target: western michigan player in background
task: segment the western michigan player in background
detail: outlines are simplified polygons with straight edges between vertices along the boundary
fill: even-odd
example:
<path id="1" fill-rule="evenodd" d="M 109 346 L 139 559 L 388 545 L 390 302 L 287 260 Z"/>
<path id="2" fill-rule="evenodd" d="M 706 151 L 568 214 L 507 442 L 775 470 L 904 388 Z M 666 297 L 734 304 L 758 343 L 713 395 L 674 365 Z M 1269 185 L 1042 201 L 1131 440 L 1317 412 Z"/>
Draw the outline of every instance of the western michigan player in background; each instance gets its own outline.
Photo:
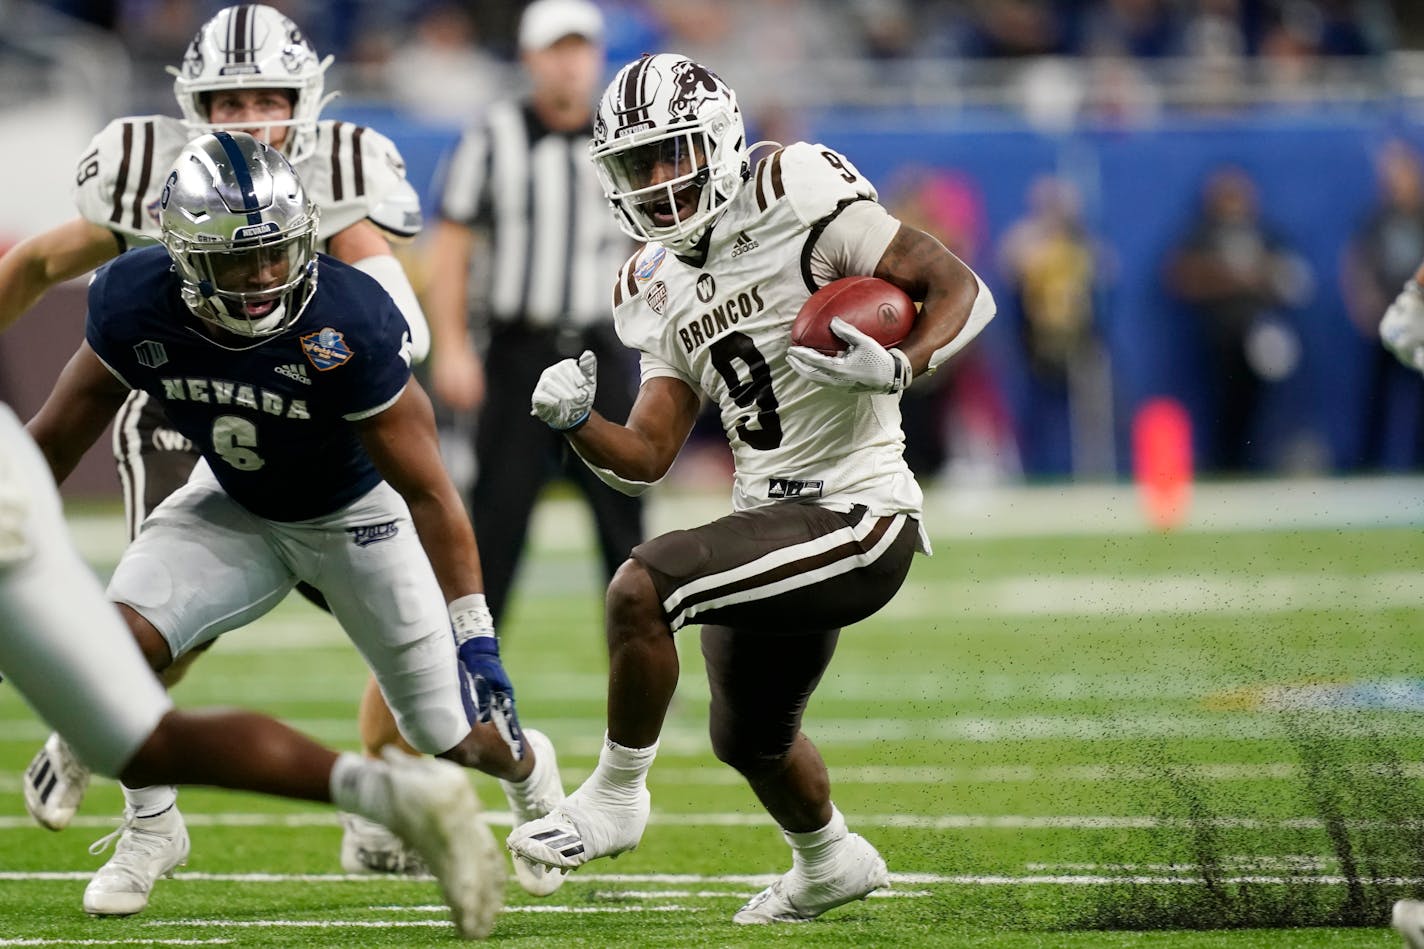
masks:
<path id="1" fill-rule="evenodd" d="M 321 209 L 319 247 L 376 279 L 392 298 L 410 326 L 413 358 L 422 360 L 430 347 L 425 317 L 401 265 L 391 253 L 391 244 L 417 235 L 422 221 L 418 197 L 404 175 L 404 162 L 394 144 L 372 129 L 317 117 L 331 95 L 323 96 L 324 74 L 332 58 L 320 59 L 293 21 L 267 5 L 242 5 L 224 8 L 199 30 L 174 73 L 174 88 L 183 119 L 154 115 L 116 119 L 98 134 L 78 162 L 74 192 L 79 218 L 21 242 L 0 260 L 0 331 L 12 323 L 54 284 L 84 274 L 123 251 L 157 243 L 159 198 L 167 171 L 189 139 L 208 129 L 243 129 L 282 150 L 296 166 L 312 199 Z M 125 502 L 127 531 L 131 540 L 150 511 L 186 481 L 199 455 L 169 424 L 161 408 L 144 393 L 136 390 L 115 419 L 114 447 Z M 88 772 L 55 734 L 26 770 L 26 807 L 41 825 L 58 830 L 70 823 L 87 785 Z M 346 816 L 341 859 L 345 870 L 419 871 L 399 841 L 376 824 Z M 362 701 L 359 730 L 368 753 L 399 737 L 372 681 Z M 164 676 L 171 686 L 187 670 L 184 662 Z"/>
<path id="2" fill-rule="evenodd" d="M 735 458 L 734 514 L 700 527 L 669 533 L 636 547 L 608 588 L 606 614 L 610 659 L 607 735 L 593 776 L 548 815 L 514 830 L 508 844 L 518 856 L 565 870 L 636 847 L 650 814 L 646 778 L 679 672 L 673 633 L 688 623 L 699 623 L 711 694 L 710 729 L 715 754 L 743 775 L 791 844 L 794 867 L 734 914 L 738 924 L 808 920 L 888 883 L 886 863 L 871 844 L 852 832 L 832 802 L 826 764 L 800 727 L 807 701 L 831 659 L 841 627 L 863 620 L 886 604 L 904 581 L 914 550 L 929 551 L 919 523 L 922 494 L 903 458 L 898 397 L 915 375 L 931 371 L 973 338 L 994 315 L 993 299 L 982 281 L 935 239 L 888 216 L 873 188 L 844 156 L 822 145 L 799 143 L 773 151 L 752 169 L 735 95 L 713 72 L 678 55 L 660 54 L 624 66 L 602 97 L 591 152 L 614 210 L 627 232 L 648 242 L 619 272 L 612 297 L 619 338 L 640 352 L 642 384 L 630 417 L 622 425 L 591 411 L 595 374 L 589 352 L 546 369 L 532 395 L 533 413 L 564 434 L 586 463 L 611 484 L 636 492 L 665 475 L 693 426 L 703 395 L 716 403 Z M 850 348 L 835 358 L 790 345 L 790 329 L 801 304 L 819 287 L 847 275 L 874 275 L 899 286 L 922 305 L 914 330 L 900 346 L 889 351 L 841 321 L 831 324 Z"/>

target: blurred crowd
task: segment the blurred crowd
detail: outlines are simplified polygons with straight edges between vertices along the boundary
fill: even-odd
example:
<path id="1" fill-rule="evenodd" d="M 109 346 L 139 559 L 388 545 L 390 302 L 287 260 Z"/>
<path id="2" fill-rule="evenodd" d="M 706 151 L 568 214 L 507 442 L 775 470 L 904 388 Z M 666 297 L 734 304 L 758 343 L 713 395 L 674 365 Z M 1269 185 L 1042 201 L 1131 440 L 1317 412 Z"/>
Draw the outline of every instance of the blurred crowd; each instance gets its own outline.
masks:
<path id="1" fill-rule="evenodd" d="M 609 69 L 648 50 L 673 49 L 716 67 L 736 89 L 751 90 L 753 136 L 788 141 L 803 137 L 804 105 L 939 105 L 976 81 L 1013 88 L 1018 108 L 1039 125 L 1084 116 L 1132 119 L 1173 106 L 1213 107 L 1237 105 L 1248 85 L 1255 100 L 1289 96 L 1335 65 L 1386 75 L 1390 52 L 1424 47 L 1424 3 L 1381 0 L 718 0 L 598 0 L 606 18 Z M 1424 255 L 1424 167 L 1415 146 L 1392 140 L 1377 153 L 1378 197 L 1365 219 L 1334 221 L 1348 247 L 1336 274 L 1313 270 L 1279 227 L 1252 171 L 1226 163 L 1202 178 L 1193 211 L 1155 265 L 1154 277 L 1193 327 L 1207 400 L 1193 407 L 1202 467 L 1223 472 L 1302 470 L 1417 470 L 1424 467 L 1424 388 L 1373 339 L 1381 312 Z M 999 325 L 934 378 L 917 383 L 904 402 L 910 461 L 921 475 L 980 481 L 1033 476 L 1108 477 L 1123 470 L 1127 407 L 1117 405 L 1107 315 L 1121 276 L 1112 248 L 1095 232 L 1103 210 L 1084 211 L 1083 175 L 1038 174 L 1022 194 L 1020 216 L 991 236 L 983 184 L 948 162 L 939 167 L 908 167 L 878 183 L 891 211 L 934 235 L 987 277 L 1001 305 Z M 519 83 L 516 29 L 524 4 L 513 0 L 274 0 L 338 65 L 329 84 L 351 98 L 388 101 L 413 118 L 461 128 Z M 1304 344 L 1298 316 L 1327 282 L 1343 302 L 1370 364 L 1361 371 L 1362 413 L 1348 451 L 1328 459 L 1315 432 L 1279 431 L 1271 417 L 1272 394 L 1300 379 Z M 117 39 L 131 59 L 134 79 L 153 81 L 148 100 L 131 103 L 133 110 L 172 111 L 163 69 L 223 0 L 29 0 Z"/>
<path id="2" fill-rule="evenodd" d="M 1386 0 L 721 0 L 711 4 L 678 0 L 606 0 L 610 60 L 614 64 L 654 49 L 672 49 L 715 64 L 733 86 L 775 91 L 775 99 L 795 103 L 834 90 L 837 97 L 871 101 L 888 86 L 934 101 L 954 95 L 977 82 L 992 89 L 1012 85 L 1032 109 L 1050 118 L 1088 106 L 1130 116 L 1156 109 L 1164 96 L 1183 89 L 1198 104 L 1230 104 L 1244 79 L 1260 72 L 1283 94 L 1289 94 L 1324 61 L 1377 56 L 1409 43 L 1421 30 L 1424 13 Z M 274 4 L 308 29 L 315 48 L 335 55 L 348 93 L 365 92 L 409 103 L 438 118 L 468 107 L 472 97 L 493 97 L 515 58 L 515 28 L 524 3 L 512 0 L 285 0 Z M 201 22 L 222 6 L 221 0 L 31 0 L 115 35 L 136 61 L 135 76 L 152 75 L 147 65 L 165 66 Z M 965 74 L 965 64 L 998 65 L 1015 71 L 1007 83 L 994 71 Z"/>

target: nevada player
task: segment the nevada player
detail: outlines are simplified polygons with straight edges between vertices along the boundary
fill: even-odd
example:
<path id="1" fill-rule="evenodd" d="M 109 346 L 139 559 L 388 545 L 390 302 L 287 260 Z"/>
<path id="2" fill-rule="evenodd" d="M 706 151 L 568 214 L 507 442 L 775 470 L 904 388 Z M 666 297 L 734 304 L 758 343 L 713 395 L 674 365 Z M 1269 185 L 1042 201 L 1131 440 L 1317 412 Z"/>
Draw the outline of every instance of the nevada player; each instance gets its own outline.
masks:
<path id="1" fill-rule="evenodd" d="M 332 751 L 267 717 L 242 711 L 176 711 L 114 608 L 67 538 L 60 502 L 45 462 L 9 408 L 0 403 L 0 663 L 9 684 L 97 770 L 133 784 L 172 782 L 204 784 L 332 803 L 393 827 L 424 858 L 439 880 L 461 936 L 478 939 L 488 934 L 500 906 L 499 891 L 490 882 L 503 864 L 463 771 L 449 763 L 411 758 L 392 748 L 381 762 Z"/>
<path id="2" fill-rule="evenodd" d="M 134 388 L 150 395 L 203 457 L 190 480 L 152 513 L 114 571 L 109 590 L 151 665 L 159 671 L 187 652 L 268 612 L 301 580 L 319 590 L 371 669 L 406 742 L 498 777 L 518 820 L 544 813 L 563 795 L 551 746 L 537 731 L 520 732 L 483 599 L 475 537 L 440 458 L 430 403 L 410 374 L 410 331 L 391 299 L 366 274 L 315 252 L 319 215 L 283 155 L 243 132 L 204 134 L 182 150 L 159 199 L 164 246 L 127 252 L 100 270 L 90 288 L 86 337 L 29 428 L 58 480 L 67 476 Z M 125 789 L 128 806 L 116 856 L 92 880 L 83 899 L 91 914 L 126 915 L 143 910 L 155 879 L 185 860 L 189 843 L 170 788 Z"/>
<path id="3" fill-rule="evenodd" d="M 389 243 L 412 238 L 421 228 L 420 206 L 395 145 L 372 129 L 317 117 L 331 95 L 323 95 L 324 74 L 332 58 L 319 58 L 295 23 L 271 7 L 241 4 L 221 10 L 200 29 L 174 73 L 174 90 L 184 118 L 155 115 L 117 119 L 97 134 L 78 162 L 74 195 L 81 217 L 21 243 L 0 260 L 0 330 L 15 320 L 55 283 L 83 274 L 128 248 L 148 246 L 159 240 L 159 197 L 166 171 L 192 136 L 211 128 L 245 129 L 283 150 L 300 170 L 305 187 L 322 212 L 317 236 L 320 248 L 376 278 L 396 303 L 411 329 L 413 359 L 424 359 L 430 342 L 422 309 Z M 125 503 L 127 531 L 134 538 L 147 514 L 187 479 L 199 454 L 167 420 L 159 402 L 137 389 L 117 415 L 113 445 Z M 68 825 L 80 802 L 89 776 L 56 735 L 51 738 L 26 770 L 25 806 L 40 824 L 56 830 Z M 381 829 L 351 818 L 343 840 L 342 861 L 345 869 L 419 870 Z M 370 753 L 397 735 L 373 685 L 363 700 L 360 722 L 363 742 Z M 197 653 L 190 653 L 186 661 L 168 670 L 164 680 L 173 685 Z"/>
<path id="4" fill-rule="evenodd" d="M 516 829 L 507 841 L 514 854 L 564 870 L 636 847 L 650 812 L 645 782 L 679 670 L 672 632 L 699 622 L 710 687 L 713 751 L 746 778 L 793 848 L 793 868 L 734 914 L 738 924 L 808 920 L 888 883 L 886 864 L 871 844 L 851 832 L 831 800 L 826 765 L 799 727 L 805 706 L 833 653 L 841 626 L 861 621 L 888 602 L 905 578 L 914 550 L 929 550 L 918 524 L 922 495 L 903 459 L 898 397 L 914 376 L 934 369 L 975 336 L 994 314 L 993 297 L 973 273 L 933 238 L 888 216 L 872 187 L 845 157 L 825 146 L 800 143 L 777 149 L 751 168 L 736 96 L 714 73 L 682 56 L 661 53 L 624 66 L 602 96 L 591 153 L 615 213 L 627 232 L 648 242 L 619 272 L 612 298 L 619 336 L 640 352 L 642 384 L 630 418 L 620 425 L 591 411 L 594 381 L 591 353 L 547 368 L 532 396 L 533 413 L 566 436 L 587 463 L 610 483 L 635 492 L 665 475 L 693 426 L 703 394 L 716 403 L 735 458 L 734 513 L 707 525 L 663 535 L 635 548 L 608 588 L 606 617 L 610 665 L 607 738 L 595 773 L 548 816 Z M 873 275 L 894 283 L 923 305 L 913 331 L 898 348 L 887 350 L 840 320 L 831 325 L 850 347 L 835 358 L 789 343 L 798 308 L 815 289 L 848 275 Z"/>

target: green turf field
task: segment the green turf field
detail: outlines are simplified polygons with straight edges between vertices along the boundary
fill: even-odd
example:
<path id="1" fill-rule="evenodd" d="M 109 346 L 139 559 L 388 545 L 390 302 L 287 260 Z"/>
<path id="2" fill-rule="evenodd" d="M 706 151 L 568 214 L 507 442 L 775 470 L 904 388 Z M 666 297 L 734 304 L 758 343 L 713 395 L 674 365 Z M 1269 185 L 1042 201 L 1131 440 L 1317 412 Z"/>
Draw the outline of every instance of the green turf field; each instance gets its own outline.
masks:
<path id="1" fill-rule="evenodd" d="M 807 731 L 830 762 L 838 805 L 889 861 L 893 888 L 806 926 L 748 930 L 729 921 L 743 901 L 789 865 L 789 851 L 738 778 L 707 751 L 705 689 L 694 630 L 682 633 L 683 679 L 651 778 L 654 817 L 638 851 L 584 868 L 549 900 L 529 899 L 513 884 L 492 940 L 518 946 L 1389 947 L 1399 942 L 1386 927 L 1390 901 L 1424 887 L 1424 665 L 1424 494 L 1419 481 L 1201 488 L 1189 528 L 1166 536 L 1144 530 L 1131 498 L 1118 491 L 1028 491 L 1006 496 L 936 497 L 929 511 L 937 556 L 918 559 L 899 598 L 878 617 L 848 631 L 809 712 Z M 20 801 L 19 774 L 47 731 L 0 685 L 0 945 L 420 946 L 453 942 L 433 882 L 341 877 L 335 814 L 317 807 L 193 789 L 179 799 L 194 841 L 188 868 L 158 886 L 148 912 L 127 920 L 89 920 L 79 906 L 87 874 L 101 862 L 85 848 L 114 825 L 121 799 L 113 782 L 96 782 L 75 826 L 59 835 L 30 826 Z M 570 790 L 591 770 L 602 734 L 604 667 L 598 584 L 580 514 L 557 505 L 545 507 L 518 601 L 503 628 L 506 662 L 518 685 L 521 716 L 554 738 Z M 329 619 L 294 598 L 261 623 L 225 638 L 174 693 L 182 705 L 238 704 L 270 711 L 330 743 L 355 748 L 354 714 L 364 677 L 358 658 Z M 120 525 L 111 514 L 75 516 L 80 542 L 101 573 L 113 565 Z M 698 523 L 723 501 L 660 498 L 655 526 Z M 497 786 L 482 778 L 476 784 L 500 839 L 509 824 Z"/>

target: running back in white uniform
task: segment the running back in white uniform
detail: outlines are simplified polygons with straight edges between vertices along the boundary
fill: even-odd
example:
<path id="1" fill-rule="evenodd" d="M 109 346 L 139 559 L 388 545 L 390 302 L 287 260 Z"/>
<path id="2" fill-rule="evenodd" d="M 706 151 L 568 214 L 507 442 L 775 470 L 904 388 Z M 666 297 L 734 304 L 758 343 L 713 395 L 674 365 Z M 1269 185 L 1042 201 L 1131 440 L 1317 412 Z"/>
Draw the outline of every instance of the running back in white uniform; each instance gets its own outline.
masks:
<path id="1" fill-rule="evenodd" d="M 872 395 L 819 385 L 793 371 L 784 359 L 796 313 L 813 291 L 840 276 L 870 273 L 899 225 L 887 215 L 852 248 L 816 246 L 828 220 L 852 202 L 876 200 L 876 191 L 844 156 L 822 145 L 796 143 L 766 157 L 715 226 L 704 270 L 653 243 L 645 246 L 620 271 L 613 299 L 617 329 L 625 344 L 640 351 L 642 380 L 668 375 L 679 379 L 716 402 L 735 458 L 734 509 L 746 510 L 786 500 L 810 502 L 844 512 L 863 504 L 872 515 L 919 514 L 923 498 L 904 459 L 898 395 Z"/>

